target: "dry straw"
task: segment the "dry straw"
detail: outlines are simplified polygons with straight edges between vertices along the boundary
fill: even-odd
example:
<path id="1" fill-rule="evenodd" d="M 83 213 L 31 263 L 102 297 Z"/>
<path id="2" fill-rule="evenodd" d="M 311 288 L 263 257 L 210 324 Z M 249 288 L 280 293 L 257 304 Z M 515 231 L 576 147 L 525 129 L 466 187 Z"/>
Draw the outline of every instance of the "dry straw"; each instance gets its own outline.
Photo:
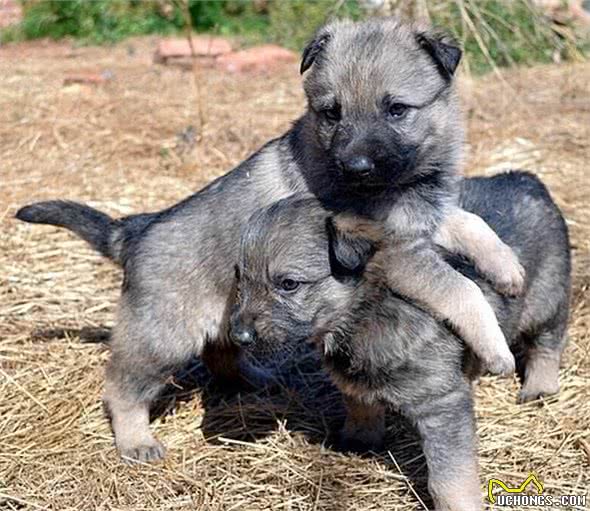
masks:
<path id="1" fill-rule="evenodd" d="M 343 418 L 340 398 L 319 368 L 314 354 L 303 349 L 280 367 L 282 388 L 272 393 L 219 394 L 199 367 L 176 383 L 187 388 L 152 426 L 169 448 L 168 460 L 158 465 L 127 467 L 118 461 L 100 402 L 103 369 L 109 352 L 100 341 L 112 326 L 121 273 L 67 233 L 56 229 L 20 224 L 11 219 L 18 206 L 35 199 L 62 197 L 83 200 L 117 215 L 159 208 L 177 201 L 230 168 L 271 137 L 281 133 L 302 110 L 304 103 L 295 68 L 267 77 L 228 76 L 203 70 L 209 120 L 194 146 L 179 135 L 198 120 L 197 99 L 187 72 L 150 64 L 154 41 L 146 39 L 101 49 L 52 44 L 0 48 L 0 472 L 0 509 L 103 510 L 201 509 L 206 510 L 413 510 L 429 503 L 424 487 L 424 463 L 415 433 L 394 415 L 389 420 L 389 452 L 361 457 L 342 454 L 329 448 L 329 434 Z M 502 166 L 528 166 L 545 181 L 569 220 L 574 258 L 574 298 L 560 396 L 540 404 L 516 405 L 516 382 L 485 377 L 476 392 L 482 480 L 493 477 L 516 484 L 534 470 L 551 494 L 587 492 L 590 485 L 589 433 L 590 417 L 590 299 L 590 181 L 588 174 L 590 127 L 590 65 L 578 64 L 504 73 L 513 94 L 495 77 L 469 81 L 464 91 L 470 131 L 468 174 L 495 172 Z M 87 67 L 114 72 L 114 79 L 100 87 L 62 86 L 65 74 Z"/>

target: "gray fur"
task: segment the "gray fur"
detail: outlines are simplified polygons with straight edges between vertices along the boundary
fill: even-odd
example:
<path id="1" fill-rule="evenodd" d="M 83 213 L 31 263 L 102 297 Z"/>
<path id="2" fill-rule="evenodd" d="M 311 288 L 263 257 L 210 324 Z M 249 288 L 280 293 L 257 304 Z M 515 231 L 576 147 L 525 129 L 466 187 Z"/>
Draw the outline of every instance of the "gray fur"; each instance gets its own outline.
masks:
<path id="1" fill-rule="evenodd" d="M 471 388 L 466 368 L 475 362 L 461 341 L 448 327 L 389 287 L 389 271 L 396 242 L 380 226 L 359 218 L 332 216 L 315 199 L 287 198 L 256 214 L 244 231 L 238 266 L 238 299 L 232 319 L 232 327 L 247 325 L 259 340 L 247 346 L 252 350 L 310 338 L 322 353 L 326 368 L 345 396 L 349 414 L 343 433 L 344 440 L 374 448 L 383 438 L 383 407 L 396 409 L 413 421 L 422 437 L 429 471 L 429 485 L 437 510 L 470 511 L 482 509 L 477 470 L 475 426 Z M 524 381 L 520 399 L 526 401 L 556 392 L 559 363 L 564 346 L 570 295 L 570 255 L 566 223 L 541 182 L 529 173 L 515 172 L 493 177 L 465 180 L 461 194 L 462 207 L 481 216 L 517 252 L 527 271 L 525 295 L 509 299 L 498 294 L 465 262 L 448 254 L 449 261 L 460 271 L 477 282 L 492 305 L 514 350 L 522 354 Z"/>
<path id="2" fill-rule="evenodd" d="M 452 76 L 460 50 L 446 39 L 391 19 L 354 24 L 336 23 L 322 30 L 330 36 L 307 52 L 302 68 L 310 69 L 304 83 L 310 106 L 289 132 L 267 144 L 238 167 L 180 203 L 162 211 L 115 220 L 84 205 L 52 201 L 25 207 L 16 216 L 25 221 L 68 227 L 124 268 L 124 280 L 117 322 L 112 336 L 105 394 L 119 451 L 127 458 L 145 460 L 163 456 L 163 446 L 148 432 L 147 411 L 169 376 L 194 355 L 201 355 L 214 373 L 226 379 L 244 378 L 255 384 L 264 376 L 243 361 L 239 347 L 227 338 L 228 321 L 235 292 L 233 268 L 238 258 L 240 229 L 252 213 L 294 193 L 318 197 L 326 207 L 362 215 L 385 223 L 394 237 L 429 239 L 452 219 L 456 198 L 458 165 L 461 155 L 463 132 Z M 507 288 L 518 288 L 520 276 L 517 258 L 502 258 L 495 251 L 485 252 L 487 259 L 498 271 L 486 270 L 495 282 L 509 281 Z M 369 174 L 360 177 L 343 170 L 344 163 L 356 156 L 370 157 L 373 167 Z M 334 99 L 341 103 L 342 123 L 327 123 L 324 111 Z M 389 108 L 393 100 L 411 105 L 403 119 L 390 119 Z M 455 275 L 451 268 L 438 259 L 420 271 Z M 509 351 L 498 372 L 511 367 L 512 359 Z M 462 251 L 471 254 L 467 236 Z M 460 237 L 460 229 L 447 229 Z M 426 306 L 436 305 L 423 296 Z"/>

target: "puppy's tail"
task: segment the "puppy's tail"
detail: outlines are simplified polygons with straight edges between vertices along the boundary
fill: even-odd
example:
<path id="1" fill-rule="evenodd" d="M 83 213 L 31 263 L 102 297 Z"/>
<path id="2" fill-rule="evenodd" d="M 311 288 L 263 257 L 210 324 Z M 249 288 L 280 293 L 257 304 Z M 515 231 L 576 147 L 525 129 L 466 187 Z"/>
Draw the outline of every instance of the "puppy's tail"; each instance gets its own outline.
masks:
<path id="1" fill-rule="evenodd" d="M 25 222 L 52 225 L 63 227 L 72 231 L 88 243 L 96 250 L 119 265 L 123 264 L 126 241 L 132 237 L 134 233 L 147 225 L 150 215 L 134 215 L 118 220 L 113 219 L 109 216 L 91 207 L 70 201 L 55 200 L 36 203 L 21 208 L 16 214 L 16 218 Z"/>

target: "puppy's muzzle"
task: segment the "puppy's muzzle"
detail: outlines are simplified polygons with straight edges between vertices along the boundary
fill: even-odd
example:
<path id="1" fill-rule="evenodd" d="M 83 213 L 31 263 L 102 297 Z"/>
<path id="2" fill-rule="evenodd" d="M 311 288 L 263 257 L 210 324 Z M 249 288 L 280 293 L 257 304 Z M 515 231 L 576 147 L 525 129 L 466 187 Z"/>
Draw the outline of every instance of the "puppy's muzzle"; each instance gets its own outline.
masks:
<path id="1" fill-rule="evenodd" d="M 231 337 L 234 342 L 239 345 L 244 347 L 249 346 L 253 344 L 257 341 L 257 335 L 256 331 L 253 326 L 243 324 L 239 323 L 233 323 L 231 330 Z"/>
<path id="2" fill-rule="evenodd" d="M 364 177 L 369 175 L 375 170 L 375 162 L 370 157 L 363 155 L 357 155 L 340 162 L 343 171 L 352 177 Z"/>

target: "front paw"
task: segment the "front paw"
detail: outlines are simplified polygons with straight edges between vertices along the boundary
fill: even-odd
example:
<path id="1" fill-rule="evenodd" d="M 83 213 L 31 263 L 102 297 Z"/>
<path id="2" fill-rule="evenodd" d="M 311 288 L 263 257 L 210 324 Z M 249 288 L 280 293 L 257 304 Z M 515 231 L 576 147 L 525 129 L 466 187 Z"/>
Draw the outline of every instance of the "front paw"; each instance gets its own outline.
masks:
<path id="1" fill-rule="evenodd" d="M 522 404 L 537 400 L 558 394 L 560 389 L 557 371 L 543 371 L 543 365 L 531 368 L 528 368 L 522 388 L 519 394 L 518 402 Z M 557 360 L 557 369 L 560 363 Z"/>
<path id="2" fill-rule="evenodd" d="M 494 282 L 494 286 L 497 291 L 505 296 L 514 297 L 522 296 L 525 289 L 525 271 L 521 264 L 517 262 L 504 275 L 500 275 L 498 279 Z"/>
<path id="3" fill-rule="evenodd" d="M 545 383 L 541 383 L 536 386 L 525 384 L 521 390 L 518 397 L 518 403 L 523 404 L 556 395 L 558 394 L 560 389 L 558 383 L 549 381 Z"/>
<path id="4" fill-rule="evenodd" d="M 119 454 L 124 462 L 129 464 L 136 463 L 144 463 L 158 461 L 164 459 L 166 450 L 162 443 L 150 436 L 142 441 L 122 445 L 118 445 Z"/>
<path id="5" fill-rule="evenodd" d="M 484 355 L 481 359 L 484 369 L 493 375 L 505 376 L 509 376 L 515 372 L 516 368 L 515 358 L 508 348 L 500 352 L 496 352 Z"/>
<path id="6" fill-rule="evenodd" d="M 496 252 L 494 258 L 501 262 L 501 266 L 487 268 L 484 272 L 490 280 L 496 291 L 505 296 L 514 297 L 523 296 L 525 289 L 525 281 L 526 273 L 524 268 L 520 263 L 515 253 L 507 246 L 506 246 Z"/>

